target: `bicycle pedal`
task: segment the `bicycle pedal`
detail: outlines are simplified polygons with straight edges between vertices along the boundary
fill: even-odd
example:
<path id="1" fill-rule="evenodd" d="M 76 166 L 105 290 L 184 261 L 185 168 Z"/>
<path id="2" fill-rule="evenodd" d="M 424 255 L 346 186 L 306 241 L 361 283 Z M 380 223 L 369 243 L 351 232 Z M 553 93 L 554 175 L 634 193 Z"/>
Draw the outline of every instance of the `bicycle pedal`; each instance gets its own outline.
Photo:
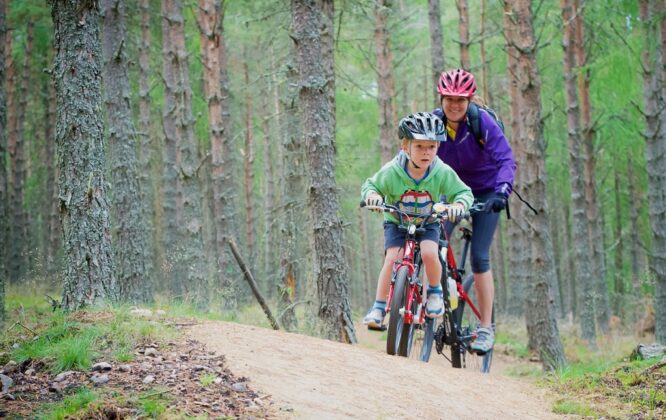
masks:
<path id="1" fill-rule="evenodd" d="M 387 330 L 387 326 L 383 324 L 379 326 L 374 326 L 368 325 L 368 330 L 377 331 L 385 331 Z"/>
<path id="2" fill-rule="evenodd" d="M 487 351 L 476 350 L 471 348 L 469 348 L 468 351 L 473 354 L 475 354 L 478 356 L 484 356 L 488 353 L 494 349 L 492 348 Z"/>

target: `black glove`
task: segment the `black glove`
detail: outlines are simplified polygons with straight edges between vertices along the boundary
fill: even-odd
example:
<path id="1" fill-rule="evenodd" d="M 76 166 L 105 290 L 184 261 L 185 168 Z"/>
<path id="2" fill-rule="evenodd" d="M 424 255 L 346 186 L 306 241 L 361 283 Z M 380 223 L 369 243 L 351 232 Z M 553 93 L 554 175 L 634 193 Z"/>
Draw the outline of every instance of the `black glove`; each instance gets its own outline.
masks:
<path id="1" fill-rule="evenodd" d="M 486 205 L 485 209 L 487 213 L 491 211 L 496 212 L 500 212 L 506 208 L 508 195 L 500 192 L 496 192 L 494 196 L 486 201 Z"/>

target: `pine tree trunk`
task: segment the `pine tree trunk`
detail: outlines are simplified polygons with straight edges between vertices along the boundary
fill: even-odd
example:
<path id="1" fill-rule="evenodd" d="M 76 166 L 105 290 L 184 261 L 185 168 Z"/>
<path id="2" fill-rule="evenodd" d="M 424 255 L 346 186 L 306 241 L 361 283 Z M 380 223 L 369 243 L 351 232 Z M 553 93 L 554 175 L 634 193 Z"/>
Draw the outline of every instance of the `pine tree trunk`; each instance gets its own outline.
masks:
<path id="1" fill-rule="evenodd" d="M 645 47 L 643 52 L 644 85 L 646 129 L 645 135 L 647 143 L 646 150 L 646 157 L 648 177 L 648 189 L 649 217 L 652 236 L 652 249 L 649 261 L 650 272 L 654 276 L 655 284 L 654 304 L 656 321 L 655 338 L 659 343 L 666 343 L 666 112 L 662 93 L 664 88 L 663 71 L 663 54 L 660 25 L 657 15 L 661 8 L 657 6 L 658 2 L 646 0 L 639 0 L 641 19 L 644 23 L 644 31 Z"/>
<path id="2" fill-rule="evenodd" d="M 46 165 L 46 176 L 44 202 L 45 219 L 46 223 L 45 234 L 46 236 L 44 241 L 46 261 L 46 270 L 49 275 L 54 275 L 57 268 L 57 261 L 58 251 L 60 247 L 60 240 L 62 235 L 60 223 L 58 216 L 58 193 L 54 180 L 58 179 L 59 173 L 56 163 L 55 138 L 56 112 L 56 101 L 55 86 L 52 79 L 46 79 L 44 91 L 49 93 L 43 96 L 44 102 L 43 106 L 45 111 L 44 126 L 44 135 L 45 139 L 44 154 L 43 160 Z"/>
<path id="3" fill-rule="evenodd" d="M 149 234 L 145 224 L 146 214 L 140 191 L 139 173 L 137 169 L 136 134 L 131 114 L 130 91 L 128 68 L 126 31 L 124 2 L 120 0 L 102 0 L 102 48 L 104 63 L 104 97 L 107 115 L 112 184 L 112 232 L 114 240 L 115 276 L 118 283 L 119 297 L 122 302 L 142 303 L 152 301 L 152 289 L 145 263 L 150 257 L 147 238 Z"/>
<path id="4" fill-rule="evenodd" d="M 171 145 L 175 159 L 172 176 L 177 178 L 167 182 L 177 182 L 176 216 L 178 232 L 177 237 L 181 239 L 178 256 L 174 263 L 185 270 L 181 278 L 173 279 L 187 288 L 187 297 L 193 301 L 199 310 L 208 310 L 208 287 L 206 283 L 203 249 L 202 211 L 201 206 L 202 200 L 197 143 L 194 134 L 194 120 L 192 114 L 192 94 L 190 85 L 187 52 L 185 45 L 184 27 L 181 0 L 162 0 L 162 17 L 164 56 L 165 105 L 163 119 L 166 145 Z"/>
<path id="5" fill-rule="evenodd" d="M 527 257 L 527 243 L 521 227 L 514 218 L 513 222 L 508 225 L 509 258 L 510 274 L 508 301 L 506 309 L 508 314 L 515 317 L 520 317 L 524 316 L 525 289 L 526 279 L 530 272 L 525 261 Z M 511 116 L 511 134 L 514 157 L 518 168 L 522 168 L 525 164 L 525 158 L 524 145 L 515 140 L 521 139 L 521 97 L 518 87 L 518 81 L 515 76 L 518 71 L 518 53 L 514 45 L 507 40 L 513 36 L 513 20 L 509 14 L 504 14 L 504 23 L 507 42 L 507 77 L 509 81 L 509 92 L 511 100 L 510 110 Z M 521 182 L 521 170 L 517 170 L 515 184 Z"/>
<path id="6" fill-rule="evenodd" d="M 14 172 L 16 153 L 16 142 L 15 131 L 17 115 L 17 100 L 16 86 L 17 82 L 16 65 L 13 59 L 13 35 L 11 30 L 8 30 L 3 40 L 6 53 L 5 69 L 6 73 L 6 120 L 7 156 L 9 160 L 7 163 L 9 167 L 6 175 L 8 185 L 6 206 L 8 226 L 7 226 L 8 232 L 7 262 L 8 278 L 9 282 L 15 284 L 18 282 L 20 275 L 20 241 L 17 242 L 14 238 L 16 231 L 14 217 L 15 210 L 14 207 Z M 14 263 L 18 260 L 19 264 Z"/>
<path id="7" fill-rule="evenodd" d="M 57 107 L 56 142 L 60 170 L 59 183 L 59 200 L 65 259 L 64 288 L 62 302 L 62 307 L 67 310 L 76 310 L 84 306 L 97 304 L 106 299 L 116 300 L 118 289 L 113 273 L 113 262 L 109 223 L 109 205 L 107 199 L 105 172 L 104 137 L 102 115 L 101 74 L 102 60 L 99 42 L 99 13 L 95 3 L 84 3 L 74 0 L 55 0 L 51 3 L 54 26 L 56 53 L 54 71 Z"/>
<path id="8" fill-rule="evenodd" d="M 479 45 L 480 49 L 481 69 L 482 94 L 484 100 L 490 104 L 494 104 L 494 100 L 492 94 L 492 89 L 490 89 L 488 78 L 489 68 L 489 64 L 487 58 L 485 45 L 486 29 L 486 0 L 481 0 L 480 7 L 480 35 L 479 33 L 480 40 Z"/>
<path id="9" fill-rule="evenodd" d="M 325 90 L 325 94 L 328 100 L 329 109 L 331 121 L 335 121 L 336 115 L 335 84 L 335 74 L 334 51 L 335 15 L 334 0 L 317 0 L 321 2 L 320 25 L 320 31 L 323 65 L 326 81 Z"/>
<path id="10" fill-rule="evenodd" d="M 7 211 L 8 193 L 8 184 L 6 174 L 6 116 L 6 99 L 5 82 L 0 83 L 0 328 L 2 328 L 5 320 L 5 279 L 7 279 L 7 253 L 9 242 L 8 229 L 9 231 L 9 223 Z M 5 80 L 5 57 L 9 52 L 5 50 L 6 24 L 6 19 L 8 8 L 8 0 L 0 0 L 0 82 Z"/>
<path id="11" fill-rule="evenodd" d="M 491 254 L 494 280 L 497 286 L 496 288 L 495 307 L 497 313 L 506 313 L 507 301 L 507 283 L 509 279 L 506 275 L 505 264 L 504 227 L 504 223 L 500 220 L 496 230 L 495 239 L 491 246 Z"/>
<path id="12" fill-rule="evenodd" d="M 355 329 L 352 321 L 347 289 L 348 273 L 344 264 L 343 230 L 339 214 L 339 208 L 335 178 L 334 121 L 330 121 L 330 111 L 325 93 L 326 75 L 322 67 L 321 46 L 319 31 L 319 13 L 314 0 L 292 0 L 292 25 L 291 36 L 295 43 L 299 74 L 299 96 L 303 111 L 303 122 L 309 180 L 308 192 L 312 215 L 313 234 L 315 254 L 315 274 L 317 281 L 318 303 L 318 314 L 322 335 L 327 338 L 350 343 L 356 342 Z"/>
<path id="13" fill-rule="evenodd" d="M 389 35 L 387 27 L 388 17 L 391 11 L 391 5 L 389 0 L 378 0 L 375 4 L 375 26 L 374 35 L 378 92 L 379 119 L 378 123 L 379 129 L 379 139 L 382 164 L 390 161 L 395 155 L 397 150 L 395 138 L 394 108 L 393 99 L 395 93 L 392 64 L 392 55 Z"/>
<path id="14" fill-rule="evenodd" d="M 641 288 L 641 279 L 645 270 L 645 256 L 643 244 L 641 244 L 639 235 L 630 235 L 632 278 L 632 288 L 635 302 L 639 301 L 642 295 Z M 627 164 L 627 178 L 629 183 L 628 188 L 630 196 L 629 203 L 640 203 L 644 202 L 642 191 L 637 180 L 633 157 L 629 154 Z M 629 205 L 629 216 L 631 232 L 639 232 L 639 206 L 635 205 Z"/>
<path id="15" fill-rule="evenodd" d="M 283 98 L 283 107 L 286 121 L 285 128 L 281 133 L 281 147 L 284 160 L 281 176 L 282 181 L 281 206 L 284 212 L 280 227 L 280 241 L 281 245 L 280 262 L 280 279 L 277 285 L 282 326 L 289 331 L 293 331 L 298 327 L 294 309 L 295 298 L 300 293 L 304 283 L 302 265 L 304 250 L 298 246 L 306 241 L 301 240 L 305 234 L 302 221 L 303 210 L 306 201 L 305 192 L 306 181 L 304 163 L 305 159 L 304 148 L 302 142 L 302 126 L 300 118 L 297 86 L 298 82 L 298 72 L 290 63 L 287 67 L 287 90 Z"/>
<path id="16" fill-rule="evenodd" d="M 141 194 L 141 202 L 144 208 L 146 236 L 146 256 L 145 267 L 148 281 L 155 282 L 157 278 L 154 268 L 163 253 L 156 248 L 158 243 L 156 229 L 155 193 L 153 163 L 156 158 L 156 151 L 155 138 L 151 121 L 151 111 L 150 84 L 151 72 L 150 57 L 151 43 L 150 20 L 150 11 L 149 0 L 139 0 L 140 25 L 141 35 L 138 45 L 139 88 L 138 92 L 139 102 L 139 129 L 138 134 L 140 143 L 138 160 L 139 176 L 139 187 Z"/>
<path id="17" fill-rule="evenodd" d="M 440 4 L 440 0 L 428 0 L 428 15 L 432 65 L 432 86 L 437 86 L 441 72 L 445 71 L 445 67 L 443 43 Z M 433 88 L 434 101 L 433 103 L 435 107 L 441 106 L 439 99 L 439 94 L 437 90 Z"/>
<path id="18" fill-rule="evenodd" d="M 553 234 L 554 230 L 552 227 L 553 219 L 549 216 L 548 224 L 551 228 L 550 234 L 551 240 L 551 246 L 553 259 L 552 262 L 552 276 L 550 279 L 550 287 L 551 299 L 553 306 L 554 316 L 557 318 L 563 318 L 562 299 L 562 289 L 559 277 L 557 271 L 557 267 L 558 261 L 555 257 L 555 239 L 553 239 Z"/>
<path id="19" fill-rule="evenodd" d="M 562 16 L 564 27 L 562 44 L 564 51 L 564 68 L 568 137 L 569 163 L 569 177 L 571 185 L 571 195 L 573 231 L 577 239 L 573 242 L 574 260 L 574 278 L 582 285 L 584 302 L 581 315 L 581 330 L 582 336 L 592 347 L 596 347 L 595 309 L 596 298 L 595 284 L 598 273 L 590 269 L 590 262 L 594 260 L 594 248 L 590 241 L 588 225 L 584 178 L 580 176 L 584 172 L 585 150 L 581 142 L 580 115 L 576 78 L 574 71 L 575 48 L 574 43 L 575 23 L 573 19 L 573 0 L 561 0 Z"/>
<path id="20" fill-rule="evenodd" d="M 264 189 L 263 199 L 264 213 L 264 253 L 263 282 L 270 298 L 273 296 L 273 288 L 268 286 L 274 284 L 273 273 L 273 267 L 276 267 L 275 256 L 274 230 L 275 228 L 276 213 L 274 184 L 275 176 L 273 162 L 272 146 L 274 137 L 271 133 L 268 114 L 262 120 L 263 142 L 263 157 Z M 262 103 L 261 108 L 265 110 L 269 109 L 267 101 L 267 95 L 261 95 Z"/>
<path id="21" fill-rule="evenodd" d="M 456 4 L 459 14 L 459 26 L 460 60 L 461 69 L 471 70 L 471 65 L 469 48 L 470 44 L 469 27 L 469 9 L 467 0 L 456 0 Z"/>
<path id="22" fill-rule="evenodd" d="M 161 5 L 162 51 L 163 55 L 162 62 L 165 89 L 164 106 L 162 119 L 164 135 L 162 194 L 161 199 L 162 205 L 161 226 L 160 230 L 164 260 L 160 262 L 160 266 L 164 272 L 169 291 L 178 298 L 183 299 L 185 292 L 181 269 L 182 264 L 179 260 L 180 248 L 182 241 L 178 227 L 183 224 L 181 208 L 182 204 L 178 203 L 178 196 L 182 194 L 179 177 L 178 166 L 180 160 L 177 156 L 177 134 L 176 129 L 171 112 L 177 112 L 181 105 L 177 103 L 176 94 L 181 92 L 175 90 L 178 85 L 176 71 L 174 67 L 178 65 L 179 56 L 175 53 L 176 49 L 171 31 L 171 23 L 174 19 L 170 14 L 168 0 L 162 0 Z"/>
<path id="23" fill-rule="evenodd" d="M 24 193 L 26 177 L 26 148 L 24 140 L 24 128 L 27 106 L 28 90 L 32 57 L 32 49 L 34 37 L 34 23 L 31 19 L 27 24 L 26 35 L 26 41 L 21 72 L 19 89 L 13 101 L 16 105 L 15 116 L 9 129 L 10 142 L 13 146 L 10 155 L 12 163 L 11 172 L 12 198 L 11 207 L 12 211 L 11 234 L 12 253 L 10 261 L 10 276 L 15 280 L 21 280 L 26 274 L 30 262 L 28 257 L 30 237 L 28 231 L 28 217 L 24 203 Z"/>
<path id="24" fill-rule="evenodd" d="M 614 224 L 614 232 L 615 236 L 614 241 L 615 245 L 614 250 L 615 273 L 614 274 L 614 313 L 622 319 L 624 319 L 624 304 L 625 292 L 623 262 L 624 242 L 622 235 L 622 227 L 624 220 L 622 216 L 620 178 L 619 174 L 616 167 L 614 174 L 615 217 Z"/>
<path id="25" fill-rule="evenodd" d="M 254 213 L 253 187 L 254 183 L 254 173 L 253 169 L 254 161 L 254 152 L 253 115 L 253 110 L 252 97 L 249 89 L 245 90 L 245 141 L 243 165 L 244 169 L 244 178 L 245 218 L 245 234 L 246 244 L 248 252 L 252 257 L 251 261 L 255 261 L 256 253 L 256 247 L 254 233 L 255 218 Z M 249 72 L 246 53 L 244 53 L 245 59 L 243 66 L 245 85 L 250 87 Z M 251 262 L 250 265 L 251 269 L 256 269 L 255 265 Z"/>
<path id="26" fill-rule="evenodd" d="M 201 32 L 201 46 L 204 68 L 204 93 L 208 102 L 208 116 L 210 147 L 210 178 L 212 193 L 212 209 L 214 224 L 214 250 L 219 278 L 218 284 L 225 292 L 223 306 L 230 308 L 235 307 L 240 284 L 235 281 L 240 278 L 234 260 L 228 249 L 228 238 L 236 238 L 236 206 L 227 204 L 239 197 L 235 179 L 235 153 L 231 131 L 229 82 L 227 71 L 227 57 L 223 26 L 224 18 L 224 2 L 220 0 L 199 0 L 199 25 Z"/>
<path id="27" fill-rule="evenodd" d="M 594 142 L 596 135 L 591 115 L 591 105 L 589 92 L 590 76 L 590 70 L 587 64 L 587 54 L 584 42 L 584 8 L 579 8 L 579 0 L 573 0 L 572 6 L 575 14 L 572 18 L 575 25 L 573 46 L 576 59 L 576 69 L 578 81 L 578 90 L 580 97 L 580 113 L 582 133 L 581 139 L 585 151 L 583 155 L 585 204 L 589 241 L 593 255 L 591 261 L 595 293 L 595 314 L 598 327 L 604 333 L 608 332 L 610 316 L 610 307 L 607 287 L 605 278 L 606 270 L 604 247 L 603 226 L 595 178 L 596 164 Z"/>
<path id="28" fill-rule="evenodd" d="M 523 128 L 516 142 L 524 147 L 525 155 L 525 166 L 520 167 L 522 174 L 520 188 L 532 192 L 531 201 L 538 212 L 537 216 L 524 206 L 519 207 L 518 218 L 524 221 L 524 234 L 528 242 L 529 268 L 531 272 L 526 284 L 526 314 L 527 330 L 531 340 L 536 343 L 545 370 L 554 370 L 564 366 L 565 360 L 554 311 L 551 288 L 554 283 L 554 263 L 548 216 L 549 212 L 546 191 L 545 147 L 540 93 L 541 84 L 536 59 L 536 42 L 533 29 L 533 20 L 531 8 L 531 0 L 504 0 L 505 12 L 510 16 L 507 20 L 515 22 L 513 30 L 508 31 L 508 41 L 517 49 L 518 73 L 514 75 L 522 97 L 520 109 Z"/>

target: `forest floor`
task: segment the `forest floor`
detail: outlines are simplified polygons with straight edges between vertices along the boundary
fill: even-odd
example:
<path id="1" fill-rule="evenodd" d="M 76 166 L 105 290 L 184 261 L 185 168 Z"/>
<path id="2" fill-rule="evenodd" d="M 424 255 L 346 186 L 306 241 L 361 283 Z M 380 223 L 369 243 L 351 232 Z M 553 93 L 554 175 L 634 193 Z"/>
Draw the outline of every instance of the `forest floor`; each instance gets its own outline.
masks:
<path id="1" fill-rule="evenodd" d="M 512 379 L 502 373 L 505 367 L 519 362 L 498 354 L 495 358 L 491 375 L 483 375 L 472 369 L 453 369 L 444 358 L 434 353 L 430 363 L 387 355 L 383 350 L 384 342 L 381 333 L 368 331 L 362 326 L 357 326 L 359 344 L 352 346 L 302 335 L 231 323 L 210 321 L 193 326 L 188 333 L 191 338 L 202 342 L 211 350 L 224 354 L 230 370 L 249 379 L 248 385 L 257 391 L 271 396 L 272 416 L 279 418 L 355 418 L 370 419 L 423 418 L 430 419 L 449 418 L 476 419 L 525 418 L 538 419 L 565 418 L 551 413 L 552 401 L 545 395 L 546 391 L 537 387 L 529 380 Z"/>

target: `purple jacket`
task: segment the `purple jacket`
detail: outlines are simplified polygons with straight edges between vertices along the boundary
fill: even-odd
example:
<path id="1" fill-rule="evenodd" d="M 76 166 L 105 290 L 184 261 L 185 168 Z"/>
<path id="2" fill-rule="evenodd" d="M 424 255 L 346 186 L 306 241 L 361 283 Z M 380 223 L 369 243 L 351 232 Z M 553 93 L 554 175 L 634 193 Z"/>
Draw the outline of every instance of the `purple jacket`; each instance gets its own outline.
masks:
<path id="1" fill-rule="evenodd" d="M 437 154 L 441 160 L 453 168 L 463 182 L 471 188 L 474 195 L 482 194 L 493 191 L 510 193 L 512 190 L 516 165 L 511 148 L 501 129 L 492 117 L 484 110 L 480 108 L 480 128 L 486 142 L 483 149 L 474 137 L 468 125 L 466 120 L 459 124 L 456 133 L 456 137 L 454 141 L 449 138 L 447 132 L 447 140 L 440 145 Z M 432 112 L 439 117 L 443 118 L 443 112 L 440 108 Z"/>

